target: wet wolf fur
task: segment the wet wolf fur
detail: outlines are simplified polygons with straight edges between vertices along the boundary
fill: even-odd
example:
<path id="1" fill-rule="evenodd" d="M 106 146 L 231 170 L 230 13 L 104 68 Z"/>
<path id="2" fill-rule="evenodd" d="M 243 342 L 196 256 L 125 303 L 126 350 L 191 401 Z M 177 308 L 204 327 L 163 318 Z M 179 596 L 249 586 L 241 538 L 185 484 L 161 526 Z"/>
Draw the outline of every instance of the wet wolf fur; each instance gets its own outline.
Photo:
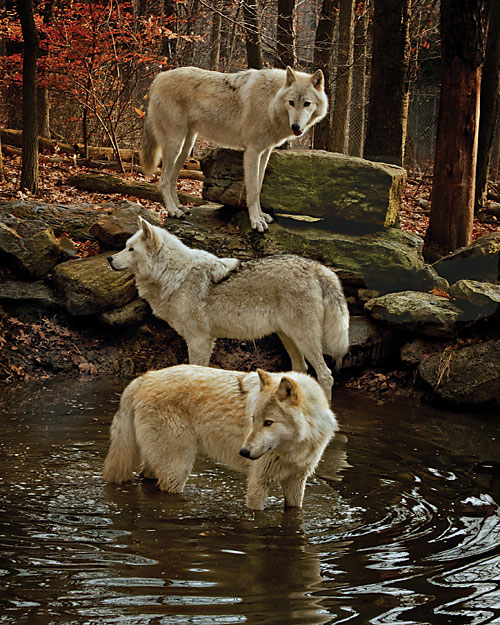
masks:
<path id="1" fill-rule="evenodd" d="M 130 383 L 124 391 L 110 429 L 110 445 L 103 469 L 103 480 L 118 483 L 131 479 L 134 471 L 140 468 L 146 477 L 156 478 L 159 489 L 172 493 L 181 493 L 189 477 L 199 445 L 213 459 L 248 475 L 246 502 L 250 509 L 263 509 L 270 485 L 275 481 L 282 486 L 286 507 L 302 507 L 306 478 L 312 474 L 328 443 L 338 428 L 335 417 L 324 394 L 316 381 L 308 375 L 296 372 L 270 373 L 263 371 L 248 373 L 188 365 L 181 365 L 149 372 Z"/>
<path id="2" fill-rule="evenodd" d="M 145 175 L 151 175 L 161 159 L 163 164 L 159 184 L 165 206 L 170 216 L 182 217 L 186 210 L 180 204 L 176 190 L 176 183 L 179 171 L 191 151 L 198 134 L 208 140 L 224 147 L 244 149 L 244 174 L 247 197 L 247 204 L 251 226 L 261 232 L 268 229 L 268 223 L 273 219 L 262 211 L 260 205 L 260 193 L 268 160 L 272 149 L 286 141 L 302 134 L 326 115 L 328 102 L 324 89 L 324 78 L 320 69 L 313 74 L 279 69 L 249 70 L 228 74 L 191 67 L 183 67 L 160 73 L 153 82 L 150 90 L 148 110 L 144 125 L 141 149 L 141 162 Z"/>
<path id="3" fill-rule="evenodd" d="M 293 371 L 307 372 L 306 360 L 311 364 L 327 397 L 331 395 L 333 377 L 324 359 L 324 352 L 334 358 L 338 368 L 348 348 L 349 313 L 340 281 L 334 272 L 316 261 L 292 255 L 275 255 L 248 261 L 218 257 L 205 251 L 187 247 L 174 235 L 139 218 L 139 229 L 127 242 L 124 250 L 108 258 L 111 267 L 116 270 L 128 270 L 134 275 L 139 295 L 149 303 L 154 314 L 165 321 L 187 341 L 189 363 L 208 366 L 216 338 L 248 340 L 260 338 L 274 332 L 278 334 L 290 357 Z"/>

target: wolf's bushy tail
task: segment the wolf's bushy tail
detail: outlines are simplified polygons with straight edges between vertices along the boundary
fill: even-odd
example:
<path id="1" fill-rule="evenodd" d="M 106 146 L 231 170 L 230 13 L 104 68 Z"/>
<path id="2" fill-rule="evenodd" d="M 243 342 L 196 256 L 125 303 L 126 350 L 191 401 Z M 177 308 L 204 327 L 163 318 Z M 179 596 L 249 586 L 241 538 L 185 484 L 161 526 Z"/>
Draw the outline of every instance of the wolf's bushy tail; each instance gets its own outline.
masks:
<path id="1" fill-rule="evenodd" d="M 322 274 L 320 279 L 323 291 L 324 303 L 323 336 L 323 352 L 334 358 L 337 370 L 340 368 L 343 359 L 349 348 L 349 312 L 341 283 L 336 274 L 331 270 L 322 266 Z"/>
<path id="2" fill-rule="evenodd" d="M 140 152 L 141 165 L 145 176 L 151 176 L 158 165 L 160 158 L 160 154 L 159 145 L 157 141 L 150 120 L 149 122 L 147 114 L 144 122 Z"/>
<path id="3" fill-rule="evenodd" d="M 140 456 L 135 433 L 133 395 L 139 380 L 134 380 L 124 391 L 121 397 L 119 407 L 113 419 L 110 430 L 110 445 L 103 469 L 102 476 L 104 481 L 120 483 L 130 479 L 140 460 Z"/>

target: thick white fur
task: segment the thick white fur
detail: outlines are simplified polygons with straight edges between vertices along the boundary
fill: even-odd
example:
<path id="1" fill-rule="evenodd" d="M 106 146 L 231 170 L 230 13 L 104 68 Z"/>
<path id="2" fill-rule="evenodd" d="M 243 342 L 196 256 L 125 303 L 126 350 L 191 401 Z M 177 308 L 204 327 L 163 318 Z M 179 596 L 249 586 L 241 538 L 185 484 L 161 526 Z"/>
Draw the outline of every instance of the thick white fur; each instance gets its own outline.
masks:
<path id="1" fill-rule="evenodd" d="M 210 141 L 225 147 L 244 149 L 244 174 L 251 227 L 261 232 L 267 229 L 272 217 L 262 212 L 260 205 L 260 193 L 266 167 L 272 148 L 303 133 L 326 115 L 328 103 L 324 90 L 324 78 L 320 69 L 313 74 L 280 69 L 248 70 L 231 74 L 227 74 L 190 67 L 184 67 L 160 73 L 152 83 L 141 148 L 141 161 L 145 175 L 151 175 L 161 159 L 163 164 L 159 185 L 169 216 L 182 217 L 185 210 L 180 205 L 176 190 L 176 182 L 179 171 L 190 153 L 198 134 Z"/>
<path id="2" fill-rule="evenodd" d="M 323 357 L 324 352 L 333 357 L 339 367 L 348 348 L 349 313 L 341 285 L 335 273 L 318 262 L 293 255 L 276 255 L 250 261 L 241 262 L 233 258 L 219 258 L 208 252 L 187 247 L 174 235 L 141 219 L 138 231 L 127 241 L 125 249 L 107 259 L 114 270 L 129 270 L 134 275 L 139 295 L 149 303 L 155 315 L 164 320 L 186 340 L 190 364 L 208 366 L 216 338 L 233 338 L 243 340 L 257 339 L 274 332 L 278 334 L 291 358 L 292 369 L 307 372 L 306 360 L 311 364 L 327 397 L 331 395 L 333 377 Z"/>
<path id="3" fill-rule="evenodd" d="M 316 381 L 308 375 L 296 372 L 280 373 L 230 371 L 190 365 L 180 365 L 158 371 L 149 372 L 130 383 L 122 395 L 119 408 L 113 419 L 110 434 L 110 445 L 103 471 L 103 480 L 118 483 L 131 479 L 134 471 L 140 468 L 146 476 L 156 478 L 159 489 L 174 493 L 181 493 L 190 474 L 199 445 L 212 458 L 248 475 L 247 506 L 254 509 L 263 509 L 270 484 L 276 482 L 282 486 L 286 507 L 301 507 L 307 478 L 314 470 L 330 440 L 339 427 L 323 392 Z"/>

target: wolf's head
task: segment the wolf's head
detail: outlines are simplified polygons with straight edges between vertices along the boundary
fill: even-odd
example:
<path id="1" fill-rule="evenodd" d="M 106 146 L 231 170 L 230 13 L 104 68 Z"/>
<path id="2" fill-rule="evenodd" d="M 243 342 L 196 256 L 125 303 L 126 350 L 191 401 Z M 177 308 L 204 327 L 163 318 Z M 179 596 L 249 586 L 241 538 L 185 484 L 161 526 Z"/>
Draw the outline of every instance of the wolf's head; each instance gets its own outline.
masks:
<path id="1" fill-rule="evenodd" d="M 280 377 L 258 369 L 260 391 L 254 407 L 252 418 L 252 428 L 241 448 L 240 455 L 251 460 L 256 460 L 269 451 L 283 449 L 290 443 L 299 441 L 304 438 L 304 430 L 306 424 L 302 416 L 302 407 L 303 397 L 299 386 L 292 378 L 285 375 Z"/>
<path id="2" fill-rule="evenodd" d="M 138 218 L 138 231 L 127 240 L 124 250 L 108 257 L 108 261 L 112 269 L 117 271 L 126 270 L 135 275 L 141 272 L 149 270 L 150 262 L 153 254 L 157 255 L 160 249 L 164 251 L 171 248 L 173 254 L 176 248 L 183 245 L 175 236 L 151 224 L 140 216 Z"/>
<path id="3" fill-rule="evenodd" d="M 192 249 L 183 244 L 181 240 L 173 234 L 164 229 L 151 224 L 139 216 L 137 232 L 127 240 L 124 250 L 108 257 L 108 262 L 115 271 L 127 270 L 137 277 L 147 277 L 151 279 L 160 279 L 167 268 L 189 267 L 195 265 L 204 265 L 211 280 L 216 282 L 222 279 L 239 264 L 239 260 L 231 258 L 219 258 L 212 254 L 203 250 Z"/>
<path id="4" fill-rule="evenodd" d="M 327 114 L 328 102 L 324 89 L 324 77 L 322 71 L 318 70 L 312 75 L 301 72 L 297 72 L 287 66 L 285 84 L 279 92 L 281 105 L 288 113 L 290 129 L 295 136 L 299 136 L 312 125 L 321 119 Z"/>

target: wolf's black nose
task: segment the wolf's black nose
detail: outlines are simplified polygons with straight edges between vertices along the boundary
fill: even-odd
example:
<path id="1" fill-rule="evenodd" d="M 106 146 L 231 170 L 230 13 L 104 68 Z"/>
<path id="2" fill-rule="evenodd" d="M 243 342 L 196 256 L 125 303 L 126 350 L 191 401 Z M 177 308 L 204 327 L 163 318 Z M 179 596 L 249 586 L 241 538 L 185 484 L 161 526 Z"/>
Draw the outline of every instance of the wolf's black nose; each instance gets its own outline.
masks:
<path id="1" fill-rule="evenodd" d="M 111 267 L 112 267 L 112 264 L 113 256 L 108 256 L 107 259 L 108 262 Z"/>
<path id="2" fill-rule="evenodd" d="M 246 458 L 250 458 L 250 452 L 248 449 L 244 448 L 241 448 L 239 452 L 240 455 Z"/>
<path id="3" fill-rule="evenodd" d="M 295 123 L 291 125 L 292 130 L 295 132 L 300 131 L 300 125 Z"/>

